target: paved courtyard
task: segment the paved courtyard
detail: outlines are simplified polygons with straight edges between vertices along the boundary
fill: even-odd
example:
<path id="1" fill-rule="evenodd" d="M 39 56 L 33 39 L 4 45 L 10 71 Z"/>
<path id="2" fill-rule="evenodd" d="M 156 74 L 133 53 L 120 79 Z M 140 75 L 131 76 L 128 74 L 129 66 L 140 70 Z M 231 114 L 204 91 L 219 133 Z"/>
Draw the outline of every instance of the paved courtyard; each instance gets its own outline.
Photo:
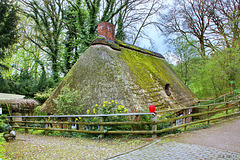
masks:
<path id="1" fill-rule="evenodd" d="M 201 145 L 186 144 L 173 141 L 164 141 L 159 140 L 161 141 L 157 141 L 151 145 L 145 147 L 138 150 L 136 150 L 127 154 L 124 154 L 110 159 L 113 160 L 162 160 L 160 159 L 167 160 L 172 160 L 176 159 L 181 160 L 190 160 L 188 159 L 197 160 L 214 160 L 216 159 L 223 160 L 227 159 L 232 160 L 239 160 L 240 158 L 240 153 L 232 152 L 214 148 L 213 147 L 199 146 Z"/>
<path id="2" fill-rule="evenodd" d="M 147 146 L 137 150 L 110 158 L 112 160 L 162 160 L 190 160 L 188 159 L 196 160 L 227 160 L 225 159 L 234 160 L 240 160 L 240 117 L 237 117 L 233 119 L 220 124 L 214 125 L 209 128 L 180 134 L 172 136 L 168 138 L 163 138 L 162 140 L 158 140 L 151 144 Z"/>

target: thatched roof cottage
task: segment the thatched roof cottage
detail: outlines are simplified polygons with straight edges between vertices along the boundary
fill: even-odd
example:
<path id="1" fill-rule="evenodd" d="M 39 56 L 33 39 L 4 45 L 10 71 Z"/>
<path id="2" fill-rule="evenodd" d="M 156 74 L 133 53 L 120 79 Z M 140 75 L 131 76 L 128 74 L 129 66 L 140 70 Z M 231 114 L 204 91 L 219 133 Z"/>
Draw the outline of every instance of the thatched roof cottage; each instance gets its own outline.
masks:
<path id="1" fill-rule="evenodd" d="M 125 106 L 134 106 L 140 109 L 147 109 L 150 104 L 156 105 L 157 110 L 163 109 L 178 108 L 193 105 L 199 101 L 195 96 L 181 80 L 166 61 L 164 57 L 160 54 L 134 46 L 115 39 L 114 36 L 114 26 L 106 22 L 101 22 L 98 27 L 99 37 L 94 40 L 91 45 L 78 60 L 47 101 L 42 106 L 40 110 L 48 113 L 49 114 L 54 114 L 56 105 L 53 100 L 58 96 L 62 88 L 67 85 L 71 88 L 82 90 L 86 89 L 89 93 L 89 97 L 85 99 L 83 103 L 87 109 L 91 109 L 96 104 L 100 104 L 106 101 L 110 101 L 114 100 Z"/>

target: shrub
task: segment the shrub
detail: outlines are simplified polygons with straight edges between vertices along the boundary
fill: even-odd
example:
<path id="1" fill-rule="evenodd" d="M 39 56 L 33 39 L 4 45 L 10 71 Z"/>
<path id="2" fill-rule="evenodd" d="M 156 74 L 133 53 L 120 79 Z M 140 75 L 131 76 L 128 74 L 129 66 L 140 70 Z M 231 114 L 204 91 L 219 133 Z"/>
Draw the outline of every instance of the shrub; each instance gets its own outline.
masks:
<path id="1" fill-rule="evenodd" d="M 36 106 L 38 107 L 34 108 L 34 110 L 33 114 L 36 115 L 46 115 L 48 114 L 39 110 L 41 107 L 42 106 Z"/>
<path id="2" fill-rule="evenodd" d="M 34 100 L 35 99 L 40 103 L 42 104 L 50 97 L 54 90 L 54 88 L 48 88 L 50 89 L 43 91 L 45 92 L 40 93 L 36 93 L 34 96 Z"/>
<path id="3" fill-rule="evenodd" d="M 9 125 L 8 125 L 2 121 L 4 121 L 5 118 L 6 120 L 6 115 L 2 114 L 0 117 L 0 133 L 1 133 L 5 132 L 8 128 Z"/>
<path id="4" fill-rule="evenodd" d="M 74 115 L 78 114 L 83 113 L 84 110 L 83 105 L 84 100 L 88 97 L 88 93 L 86 92 L 88 87 L 86 89 L 82 90 L 74 89 L 70 89 L 68 85 L 67 85 L 62 88 L 60 93 L 56 99 L 54 99 L 54 103 L 57 105 L 56 108 L 56 113 L 59 115 Z"/>
<path id="5" fill-rule="evenodd" d="M 6 114 L 5 116 L 4 114 L 0 116 L 0 159 L 4 159 L 8 158 L 4 156 L 6 155 L 4 154 L 6 150 L 5 150 L 4 146 L 3 146 L 6 142 L 3 136 L 4 133 L 2 132 L 6 131 L 6 130 L 9 125 L 8 125 L 3 122 L 3 119 L 6 119 Z"/>
<path id="6" fill-rule="evenodd" d="M 130 116 L 129 121 L 143 121 L 147 122 L 152 121 L 152 115 L 139 115 L 137 116 Z M 146 125 L 148 124 L 143 125 L 139 124 L 140 125 L 135 125 L 131 126 L 133 127 L 133 130 L 151 130 L 152 125 Z M 131 113 L 140 113 L 140 111 L 135 107 L 131 107 L 130 109 Z M 150 111 L 146 110 L 144 112 L 146 113 Z"/>
<path id="7" fill-rule="evenodd" d="M 120 105 L 119 106 L 117 102 L 113 101 L 109 102 L 105 101 L 102 105 L 99 106 L 97 103 L 93 109 L 94 110 L 87 110 L 87 114 L 114 114 L 127 113 L 128 111 L 128 109 L 124 106 Z M 123 122 L 128 120 L 126 116 L 111 116 L 107 117 L 104 117 L 104 122 Z M 109 126 L 104 126 L 104 130 L 130 130 L 132 129 L 130 125 L 111 125 L 113 126 L 107 125 Z M 90 122 L 99 122 L 101 118 L 97 117 L 92 117 L 90 118 L 85 118 L 81 121 Z M 84 128 L 88 130 L 99 130 L 99 127 L 97 126 L 85 126 Z M 80 120 L 79 118 L 78 120 Z"/>
<path id="8" fill-rule="evenodd" d="M 92 111 L 88 110 L 87 109 L 87 114 L 115 114 L 128 113 L 129 111 L 132 113 L 140 113 L 140 111 L 135 108 L 137 107 L 130 107 L 130 109 L 129 109 L 126 107 L 121 105 L 114 101 L 108 102 L 106 101 L 101 105 L 96 104 Z M 114 116 L 104 117 L 104 122 L 117 122 L 136 121 L 152 121 L 152 115 L 141 115 L 137 116 Z M 149 130 L 151 129 L 151 125 L 107 125 L 109 126 L 104 126 L 104 130 L 112 131 L 123 130 Z M 99 122 L 100 120 L 100 118 L 98 117 L 95 117 L 91 118 L 77 119 L 78 121 L 95 122 Z M 99 130 L 99 127 L 97 126 L 85 126 L 85 129 L 90 130 Z"/>
<path id="9" fill-rule="evenodd" d="M 6 150 L 3 145 L 6 143 L 5 139 L 3 137 L 3 133 L 0 133 L 0 159 L 5 159 L 8 157 L 5 157 L 5 152 Z"/>
<path id="10" fill-rule="evenodd" d="M 29 132 L 32 134 L 37 135 L 44 135 L 45 131 L 46 130 L 33 130 Z"/>

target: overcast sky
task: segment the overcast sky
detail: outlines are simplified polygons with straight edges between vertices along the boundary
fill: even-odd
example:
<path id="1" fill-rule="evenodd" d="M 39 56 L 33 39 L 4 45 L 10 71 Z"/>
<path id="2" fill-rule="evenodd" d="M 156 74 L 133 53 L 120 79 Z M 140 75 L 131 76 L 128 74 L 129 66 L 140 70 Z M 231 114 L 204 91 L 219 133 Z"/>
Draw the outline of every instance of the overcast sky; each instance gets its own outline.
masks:
<path id="1" fill-rule="evenodd" d="M 145 32 L 151 37 L 152 45 L 149 40 L 141 38 L 140 37 L 137 41 L 136 47 L 137 46 L 153 51 L 163 55 L 170 64 L 176 65 L 177 61 L 177 59 L 172 56 L 172 50 L 171 46 L 167 43 L 166 42 L 166 37 L 162 35 L 161 34 L 161 33 L 156 27 L 152 26 L 145 29 Z"/>
<path id="2" fill-rule="evenodd" d="M 142 38 L 138 38 L 137 43 L 136 41 L 136 46 L 137 46 L 153 51 L 163 55 L 166 59 L 167 57 L 168 62 L 172 64 L 176 64 L 176 60 L 177 61 L 172 55 L 169 55 L 169 52 L 172 52 L 172 50 L 171 46 L 167 43 L 166 42 L 166 37 L 162 35 L 158 28 L 157 29 L 154 25 L 150 25 L 145 28 L 144 27 L 144 31 L 151 39 L 151 43 L 149 40 Z M 168 1 L 164 3 L 167 5 L 172 5 L 173 1 L 174 0 L 168 0 Z M 157 21 L 157 15 L 154 16 L 156 17 L 152 17 L 153 21 Z"/>

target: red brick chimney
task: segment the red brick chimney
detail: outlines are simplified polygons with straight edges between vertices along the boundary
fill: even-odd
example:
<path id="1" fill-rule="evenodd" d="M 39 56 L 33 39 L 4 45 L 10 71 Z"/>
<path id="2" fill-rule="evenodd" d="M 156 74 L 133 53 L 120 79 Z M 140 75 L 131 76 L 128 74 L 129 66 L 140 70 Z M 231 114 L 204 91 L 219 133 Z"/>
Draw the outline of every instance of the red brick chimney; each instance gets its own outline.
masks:
<path id="1" fill-rule="evenodd" d="M 108 22 L 102 22 L 98 24 L 98 35 L 99 37 L 103 37 L 107 40 L 114 42 L 115 40 L 115 26 L 112 24 Z"/>

